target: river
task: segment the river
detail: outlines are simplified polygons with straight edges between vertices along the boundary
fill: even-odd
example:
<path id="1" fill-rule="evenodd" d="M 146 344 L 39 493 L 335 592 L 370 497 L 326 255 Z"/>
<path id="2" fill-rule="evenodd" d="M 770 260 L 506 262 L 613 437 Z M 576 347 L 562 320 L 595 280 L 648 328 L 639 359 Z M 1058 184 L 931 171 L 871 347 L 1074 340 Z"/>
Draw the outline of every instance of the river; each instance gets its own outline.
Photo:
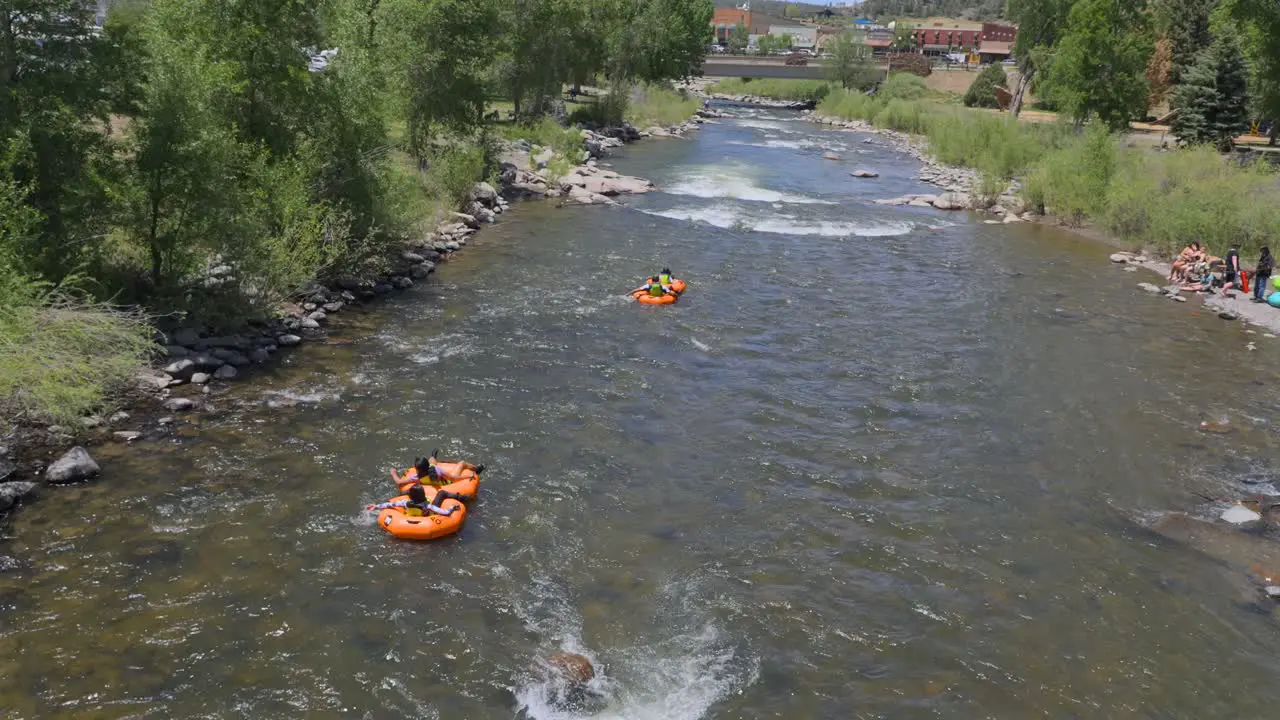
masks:
<path id="1" fill-rule="evenodd" d="M 873 205 L 873 199 L 929 190 L 914 179 L 919 164 L 859 135 L 809 126 L 793 114 L 741 109 L 691 140 L 650 141 L 613 159 L 619 171 L 653 179 L 662 190 L 609 208 L 521 204 L 420 287 L 333 320 L 333 344 L 308 344 L 253 381 L 222 388 L 169 438 L 94 450 L 105 469 L 100 481 L 54 491 L 14 515 L 0 544 L 0 714 L 12 718 L 91 717 L 767 718 L 784 717 L 1271 717 L 1280 699 L 1280 627 L 1267 606 L 1240 586 L 1238 569 L 1144 529 L 1143 523 L 1167 509 L 1201 511 L 1190 491 L 1218 492 L 1275 478 L 1276 348 L 1239 326 L 1135 290 L 1139 277 L 1108 265 L 1108 249 L 1047 227 L 984 224 L 979 216 Z M 361 507 L 392 494 L 386 471 L 434 448 L 489 465 L 462 534 L 426 545 L 392 540 Z M 530 663 L 561 648 L 586 654 L 603 670 L 590 709 L 555 707 Z M 675 307 L 639 307 L 622 293 L 666 263 L 691 286 Z M 1240 430 L 1227 437 L 1197 433 L 1199 420 L 1227 416 Z M 874 181 L 849 177 L 860 166 L 880 172 Z"/>

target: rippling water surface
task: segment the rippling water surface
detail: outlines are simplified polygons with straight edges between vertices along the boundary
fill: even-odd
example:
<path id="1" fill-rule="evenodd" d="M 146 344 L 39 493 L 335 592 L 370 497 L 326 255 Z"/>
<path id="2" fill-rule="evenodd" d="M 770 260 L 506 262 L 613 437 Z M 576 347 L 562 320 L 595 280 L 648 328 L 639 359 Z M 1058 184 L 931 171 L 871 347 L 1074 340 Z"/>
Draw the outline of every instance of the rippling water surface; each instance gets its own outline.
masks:
<path id="1" fill-rule="evenodd" d="M 967 215 L 875 206 L 871 200 L 919 190 L 916 163 L 856 134 L 817 129 L 789 115 L 738 109 L 738 118 L 707 126 L 695 140 L 654 142 L 615 160 L 619 170 L 652 178 L 662 190 L 609 209 L 522 205 L 425 284 L 382 305 L 336 318 L 333 333 L 354 343 L 301 348 L 260 380 L 223 389 L 173 437 L 126 450 L 104 447 L 101 481 L 51 493 L 13 518 L 0 551 L 0 704 L 6 717 L 439 717 L 443 718 L 1102 717 L 1271 717 L 1280 695 L 1277 623 L 1228 559 L 1208 557 L 1144 529 L 1141 523 L 1169 509 L 1195 509 L 1190 490 L 1221 492 L 1239 478 L 1273 478 L 1274 343 L 1182 306 L 1134 294 L 1136 277 L 1106 265 L 1106 250 L 1045 228 L 987 225 Z M 386 471 L 434 448 L 489 464 L 484 487 L 460 536 L 425 545 L 392 540 L 359 508 L 392 494 Z M 532 668 L 536 658 L 561 649 L 589 655 L 602 671 L 586 707 L 557 707 Z M 664 263 L 691 282 L 688 294 L 674 307 L 639 307 L 622 294 Z M 1227 414 L 1240 431 L 1228 437 L 1198 435 L 1198 421 Z M 858 166 L 880 171 L 876 181 L 849 177 Z"/>

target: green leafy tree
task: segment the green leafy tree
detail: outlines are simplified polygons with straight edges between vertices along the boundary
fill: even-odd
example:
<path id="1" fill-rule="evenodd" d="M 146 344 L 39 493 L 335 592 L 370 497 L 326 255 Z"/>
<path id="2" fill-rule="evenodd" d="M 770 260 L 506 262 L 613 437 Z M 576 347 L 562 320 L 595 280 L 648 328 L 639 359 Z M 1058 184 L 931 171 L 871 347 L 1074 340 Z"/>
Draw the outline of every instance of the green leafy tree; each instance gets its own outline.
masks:
<path id="1" fill-rule="evenodd" d="M 236 230 L 236 210 L 240 200 L 247 149 L 236 140 L 233 126 L 225 122 L 218 110 L 218 94 L 234 84 L 232 67 L 212 62 L 196 44 L 176 40 L 164 23 L 181 19 L 165 17 L 168 12 L 185 10 L 160 1 L 149 47 L 151 55 L 139 119 L 130 127 L 129 164 L 132 192 L 127 193 L 126 229 L 147 254 L 149 278 L 154 289 L 159 289 L 184 275 L 199 256 L 216 252 Z"/>
<path id="2" fill-rule="evenodd" d="M 583 3 L 576 0 L 513 0 L 504 7 L 502 37 L 505 45 L 499 64 L 502 81 L 515 106 L 516 115 L 522 121 L 531 122 L 545 114 L 565 83 L 571 80 L 577 39 L 586 20 Z"/>
<path id="3" fill-rule="evenodd" d="M 973 81 L 963 98 L 963 104 L 968 107 L 995 108 L 1000 107 L 995 88 L 1007 88 L 1007 77 L 1003 67 L 997 63 L 993 63 L 984 68 Z"/>
<path id="4" fill-rule="evenodd" d="M 1192 144 L 1212 144 L 1225 153 L 1231 150 L 1234 138 L 1248 129 L 1247 67 L 1234 33 L 1224 32 L 1217 35 L 1210 46 L 1199 54 L 1194 64 L 1184 72 L 1182 82 L 1174 91 L 1173 106 L 1178 112 L 1171 129 L 1181 142 Z"/>
<path id="5" fill-rule="evenodd" d="M 143 26 L 144 16 L 148 6 L 139 0 L 133 0 L 111 5 L 103 30 L 103 40 L 99 68 L 111 112 L 127 115 L 137 114 L 143 93 L 146 67 L 146 44 Z"/>
<path id="6" fill-rule="evenodd" d="M 769 55 L 776 52 L 790 49 L 792 45 L 792 37 L 788 35 L 777 35 L 770 33 L 757 38 L 757 53 L 761 55 Z"/>
<path id="7" fill-rule="evenodd" d="M 744 24 L 738 23 L 731 30 L 727 39 L 727 48 L 730 53 L 741 54 L 746 51 L 749 41 L 749 28 Z"/>
<path id="8" fill-rule="evenodd" d="M 1243 49 L 1249 68 L 1249 84 L 1252 116 L 1257 120 L 1271 121 L 1270 140 L 1274 146 L 1280 136 L 1280 4 L 1267 0 L 1223 0 L 1219 10 L 1238 23 Z"/>
<path id="9" fill-rule="evenodd" d="M 1013 91 L 1009 112 L 1016 117 L 1020 113 L 1026 94 L 1030 90 L 1045 62 L 1051 55 L 1060 38 L 1072 5 L 1072 0 L 1008 0 L 1004 17 L 1018 24 L 1018 31 L 1012 51 L 1018 67 L 1018 80 Z"/>
<path id="10" fill-rule="evenodd" d="M 870 48 L 850 32 L 845 32 L 835 38 L 828 46 L 831 57 L 827 59 L 825 65 L 830 80 L 840 84 L 844 89 L 862 88 L 874 82 L 877 72 L 872 64 Z"/>
<path id="11" fill-rule="evenodd" d="M 397 93 L 407 124 L 407 138 L 410 151 L 419 158 L 425 157 L 433 138 L 442 130 L 468 132 L 482 125 L 487 93 L 486 80 L 497 49 L 495 29 L 499 20 L 497 5 L 491 0 L 437 0 L 427 3 L 416 0 L 383 0 L 379 8 L 380 22 L 388 28 L 388 38 L 382 46 L 392 62 L 392 89 Z"/>
<path id="12" fill-rule="evenodd" d="M 894 25 L 892 47 L 896 51 L 911 51 L 917 49 L 917 43 L 915 33 L 916 27 L 910 23 L 898 22 Z"/>
<path id="13" fill-rule="evenodd" d="M 26 236 L 29 242 L 15 254 L 27 274 L 58 282 L 93 258 L 99 246 L 108 212 L 110 177 L 114 164 L 105 132 L 107 106 L 97 62 L 103 47 L 91 29 L 89 6 L 78 0 L 12 0 L 0 7 L 0 182 L 11 181 L 25 193 L 24 200 L 40 217 L 39 231 Z"/>
<path id="14" fill-rule="evenodd" d="M 1125 128 L 1132 119 L 1141 117 L 1146 113 L 1148 92 L 1145 73 L 1147 60 L 1151 53 L 1151 38 L 1147 34 L 1142 0 L 1078 0 L 1069 13 L 1067 24 L 1053 57 L 1043 90 L 1078 126 L 1094 114 L 1113 131 Z"/>

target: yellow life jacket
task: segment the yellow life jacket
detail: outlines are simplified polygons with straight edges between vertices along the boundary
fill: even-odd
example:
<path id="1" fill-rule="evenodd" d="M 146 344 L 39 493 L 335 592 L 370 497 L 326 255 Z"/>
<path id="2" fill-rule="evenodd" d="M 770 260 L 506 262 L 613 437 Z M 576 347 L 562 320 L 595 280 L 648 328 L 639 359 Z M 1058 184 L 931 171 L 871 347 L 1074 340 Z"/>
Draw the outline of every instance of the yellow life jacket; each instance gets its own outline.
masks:
<path id="1" fill-rule="evenodd" d="M 672 281 L 672 276 L 668 274 L 664 274 L 659 276 L 659 282 L 663 285 L 669 286 Z"/>
<path id="2" fill-rule="evenodd" d="M 661 283 L 655 282 L 649 284 L 648 291 L 650 296 L 660 297 L 666 294 Z"/>
<path id="3" fill-rule="evenodd" d="M 408 517 L 421 517 L 425 515 L 423 509 L 412 505 L 409 505 L 404 508 L 404 514 Z"/>

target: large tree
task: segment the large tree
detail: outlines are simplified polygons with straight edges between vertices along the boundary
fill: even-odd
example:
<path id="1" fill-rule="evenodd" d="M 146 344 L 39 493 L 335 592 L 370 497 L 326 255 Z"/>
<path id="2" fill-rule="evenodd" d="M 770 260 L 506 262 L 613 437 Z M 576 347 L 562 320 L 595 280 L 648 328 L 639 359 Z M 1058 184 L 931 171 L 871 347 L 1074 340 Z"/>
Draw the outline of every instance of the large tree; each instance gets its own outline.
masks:
<path id="1" fill-rule="evenodd" d="M 845 32 L 838 36 L 828 47 L 831 57 L 825 61 L 825 65 L 829 78 L 834 82 L 838 82 L 844 89 L 859 89 L 873 82 L 877 72 L 872 64 L 870 48 L 850 32 Z"/>
<path id="2" fill-rule="evenodd" d="M 0 183 L 10 181 L 25 194 L 23 199 L 39 216 L 38 231 L 25 236 L 24 247 L 12 249 L 25 272 L 58 282 L 92 256 L 104 232 L 112 159 L 105 133 L 107 104 L 97 60 L 103 47 L 92 31 L 89 4 L 76 0 L 10 0 L 0 6 Z"/>
<path id="3" fill-rule="evenodd" d="M 1210 32 L 1210 14 L 1219 0 L 1154 0 L 1152 6 L 1155 26 L 1159 35 L 1167 41 L 1170 55 L 1169 83 L 1176 85 L 1181 82 L 1182 73 L 1194 63 L 1202 50 L 1208 46 L 1212 39 Z"/>
<path id="4" fill-rule="evenodd" d="M 1012 115 L 1017 116 L 1020 112 L 1026 95 L 1036 77 L 1045 58 L 1049 56 L 1059 39 L 1072 5 L 1071 0 L 1007 0 L 1006 17 L 1018 24 L 1018 31 L 1013 49 L 1013 55 L 1017 62 L 1019 77 L 1013 93 L 1010 109 Z"/>
<path id="5" fill-rule="evenodd" d="M 1249 65 L 1250 94 L 1252 99 L 1252 111 L 1255 118 L 1264 121 L 1271 121 L 1270 140 L 1273 146 L 1280 137 L 1280 4 L 1272 0 L 1224 0 L 1221 9 L 1226 15 L 1239 22 L 1244 52 Z"/>
<path id="6" fill-rule="evenodd" d="M 1248 129 L 1247 68 L 1234 32 L 1222 32 L 1215 37 L 1211 45 L 1200 53 L 1192 66 L 1182 73 L 1182 83 L 1174 90 L 1173 107 L 1179 111 L 1171 127 L 1180 142 L 1190 144 L 1212 144 L 1225 152 L 1231 150 L 1234 138 Z"/>
<path id="7" fill-rule="evenodd" d="M 1044 83 L 1045 92 L 1078 126 L 1093 115 L 1113 131 L 1125 128 L 1131 120 L 1142 117 L 1146 113 L 1148 92 L 1145 70 L 1151 51 L 1151 40 L 1146 31 L 1146 18 L 1142 0 L 1078 0 L 1071 9 Z"/>

